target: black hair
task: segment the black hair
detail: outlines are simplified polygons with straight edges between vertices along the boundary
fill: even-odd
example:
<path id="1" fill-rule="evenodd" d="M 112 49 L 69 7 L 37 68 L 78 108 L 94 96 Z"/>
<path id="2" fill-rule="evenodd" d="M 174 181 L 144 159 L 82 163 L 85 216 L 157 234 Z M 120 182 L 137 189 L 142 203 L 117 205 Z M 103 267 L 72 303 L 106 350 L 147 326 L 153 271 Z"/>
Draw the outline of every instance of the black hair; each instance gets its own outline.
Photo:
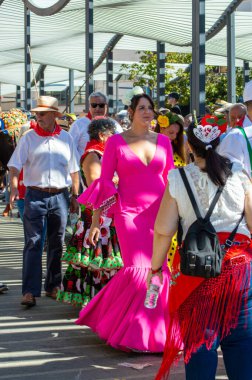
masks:
<path id="1" fill-rule="evenodd" d="M 155 109 L 154 103 L 151 97 L 148 95 L 144 93 L 136 95 L 135 95 L 132 97 L 130 106 L 129 106 L 133 112 L 133 115 L 131 116 L 129 115 L 130 120 L 132 121 L 134 113 L 135 113 L 136 109 L 137 106 L 141 98 L 143 98 L 147 99 L 150 103 L 153 110 L 153 112 L 155 112 L 154 107 Z"/>
<path id="2" fill-rule="evenodd" d="M 224 186 L 228 177 L 232 174 L 230 160 L 220 155 L 216 152 L 216 148 L 220 141 L 219 137 L 211 141 L 211 143 L 205 143 L 198 139 L 193 132 L 194 127 L 195 129 L 195 124 L 191 123 L 187 130 L 188 143 L 192 146 L 194 152 L 197 156 L 205 159 L 206 165 L 203 171 L 206 172 L 213 183 L 218 186 Z M 206 150 L 206 145 L 211 145 L 212 148 Z"/>
<path id="3" fill-rule="evenodd" d="M 101 117 L 93 119 L 89 125 L 88 129 L 88 133 L 91 141 L 93 139 L 100 141 L 99 133 L 103 133 L 110 132 L 113 134 L 115 134 L 116 130 L 116 126 L 115 122 L 112 118 L 105 117 Z"/>
<path id="4" fill-rule="evenodd" d="M 179 126 L 179 130 L 176 139 L 171 141 L 172 146 L 173 150 L 173 153 L 177 153 L 180 158 L 185 162 L 186 162 L 185 146 L 184 133 L 184 128 L 183 124 L 181 120 L 177 120 L 179 121 L 176 121 L 172 124 L 178 124 Z"/>

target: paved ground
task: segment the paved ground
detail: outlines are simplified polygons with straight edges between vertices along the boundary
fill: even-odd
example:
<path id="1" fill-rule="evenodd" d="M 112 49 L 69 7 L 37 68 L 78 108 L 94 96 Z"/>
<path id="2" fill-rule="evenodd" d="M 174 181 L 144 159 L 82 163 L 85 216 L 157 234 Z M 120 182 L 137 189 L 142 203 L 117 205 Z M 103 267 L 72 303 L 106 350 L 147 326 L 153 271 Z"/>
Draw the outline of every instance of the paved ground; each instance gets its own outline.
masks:
<path id="1" fill-rule="evenodd" d="M 15 217 L 16 212 L 14 209 L 14 218 L 4 218 L 0 216 L 0 280 L 8 283 L 10 292 L 0 295 L 0 380 L 45 380 L 99 380 L 152 380 L 161 362 L 161 355 L 149 355 L 129 354 L 117 351 L 107 346 L 88 329 L 74 325 L 74 321 L 78 315 L 78 310 L 68 305 L 60 304 L 43 295 L 38 301 L 37 306 L 31 309 L 26 309 L 20 305 L 23 236 L 22 225 L 19 219 Z M 185 380 L 183 365 L 181 364 L 172 371 L 170 380 Z M 140 370 L 124 367 L 119 364 L 126 363 L 135 364 L 148 363 L 152 365 Z M 221 357 L 217 379 L 227 379 Z M 2 216 L 3 206 L 0 200 L 0 214 Z"/>

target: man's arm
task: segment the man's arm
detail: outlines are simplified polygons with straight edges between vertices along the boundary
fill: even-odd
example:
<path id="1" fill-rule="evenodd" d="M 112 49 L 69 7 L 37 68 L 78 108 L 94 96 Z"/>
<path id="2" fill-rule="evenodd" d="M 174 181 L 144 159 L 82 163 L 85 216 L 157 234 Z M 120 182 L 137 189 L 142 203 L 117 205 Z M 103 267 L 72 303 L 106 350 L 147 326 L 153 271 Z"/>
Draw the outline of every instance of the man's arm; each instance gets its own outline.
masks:
<path id="1" fill-rule="evenodd" d="M 9 167 L 10 177 L 10 184 L 11 188 L 10 199 L 10 204 L 12 208 L 13 206 L 13 201 L 14 203 L 15 199 L 18 199 L 18 180 L 20 171 L 15 167 L 11 166 Z"/>
<path id="2" fill-rule="evenodd" d="M 73 213 L 77 213 L 79 208 L 79 205 L 76 199 L 78 195 L 79 187 L 79 172 L 73 172 L 75 173 L 70 173 L 70 174 L 72 181 L 72 193 L 70 199 L 70 212 Z"/>
<path id="3" fill-rule="evenodd" d="M 79 187 L 79 172 L 77 171 L 78 172 L 70 173 L 70 174 L 72 181 L 72 194 L 74 195 L 78 195 Z"/>

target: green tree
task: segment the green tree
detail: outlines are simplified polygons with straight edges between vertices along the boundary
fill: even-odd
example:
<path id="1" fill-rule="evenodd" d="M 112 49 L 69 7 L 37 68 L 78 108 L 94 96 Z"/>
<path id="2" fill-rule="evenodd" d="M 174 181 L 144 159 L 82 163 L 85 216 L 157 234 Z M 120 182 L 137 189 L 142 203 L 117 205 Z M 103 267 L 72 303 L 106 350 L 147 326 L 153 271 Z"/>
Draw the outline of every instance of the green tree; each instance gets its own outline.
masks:
<path id="1" fill-rule="evenodd" d="M 190 69 L 183 70 L 181 68 L 176 71 L 174 76 L 174 66 L 171 64 L 178 63 L 190 64 L 192 59 L 191 54 L 177 53 L 166 53 L 166 60 L 165 89 L 167 94 L 173 91 L 175 91 L 181 94 L 180 102 L 183 106 L 189 104 L 190 98 Z M 156 52 L 148 51 L 141 52 L 139 63 L 130 64 L 122 64 L 122 70 L 127 69 L 129 73 L 129 79 L 134 81 L 134 85 L 145 86 L 149 87 L 152 91 L 156 90 L 157 84 L 157 57 Z M 220 72 L 219 66 L 210 66 L 206 65 L 206 104 L 211 106 L 219 99 L 227 100 L 227 74 Z M 243 70 L 240 68 L 236 68 L 236 92 L 237 98 L 242 95 L 243 87 Z"/>

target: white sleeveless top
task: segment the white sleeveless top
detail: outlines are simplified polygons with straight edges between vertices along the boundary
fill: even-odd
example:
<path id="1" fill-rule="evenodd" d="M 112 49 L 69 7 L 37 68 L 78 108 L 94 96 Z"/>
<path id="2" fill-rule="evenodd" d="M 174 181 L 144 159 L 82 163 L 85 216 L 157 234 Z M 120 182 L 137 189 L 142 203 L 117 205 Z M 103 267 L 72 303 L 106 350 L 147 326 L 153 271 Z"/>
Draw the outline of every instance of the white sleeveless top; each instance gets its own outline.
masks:
<path id="1" fill-rule="evenodd" d="M 229 177 L 221 195 L 216 205 L 210 218 L 212 224 L 217 232 L 232 232 L 239 220 L 244 209 L 245 196 L 246 192 L 252 185 L 247 176 L 242 171 L 242 166 L 238 163 L 234 163 L 232 169 L 233 175 Z M 217 186 L 211 181 L 207 174 L 202 172 L 193 162 L 184 168 L 190 185 L 202 216 L 205 216 L 217 190 Z M 183 229 L 183 240 L 190 225 L 196 220 L 196 216 L 191 204 L 190 200 L 178 169 L 174 169 L 169 172 L 168 176 L 169 190 L 172 197 L 176 199 Z M 243 218 L 239 225 L 237 233 L 244 234 L 250 238 L 251 235 L 244 218 Z"/>

